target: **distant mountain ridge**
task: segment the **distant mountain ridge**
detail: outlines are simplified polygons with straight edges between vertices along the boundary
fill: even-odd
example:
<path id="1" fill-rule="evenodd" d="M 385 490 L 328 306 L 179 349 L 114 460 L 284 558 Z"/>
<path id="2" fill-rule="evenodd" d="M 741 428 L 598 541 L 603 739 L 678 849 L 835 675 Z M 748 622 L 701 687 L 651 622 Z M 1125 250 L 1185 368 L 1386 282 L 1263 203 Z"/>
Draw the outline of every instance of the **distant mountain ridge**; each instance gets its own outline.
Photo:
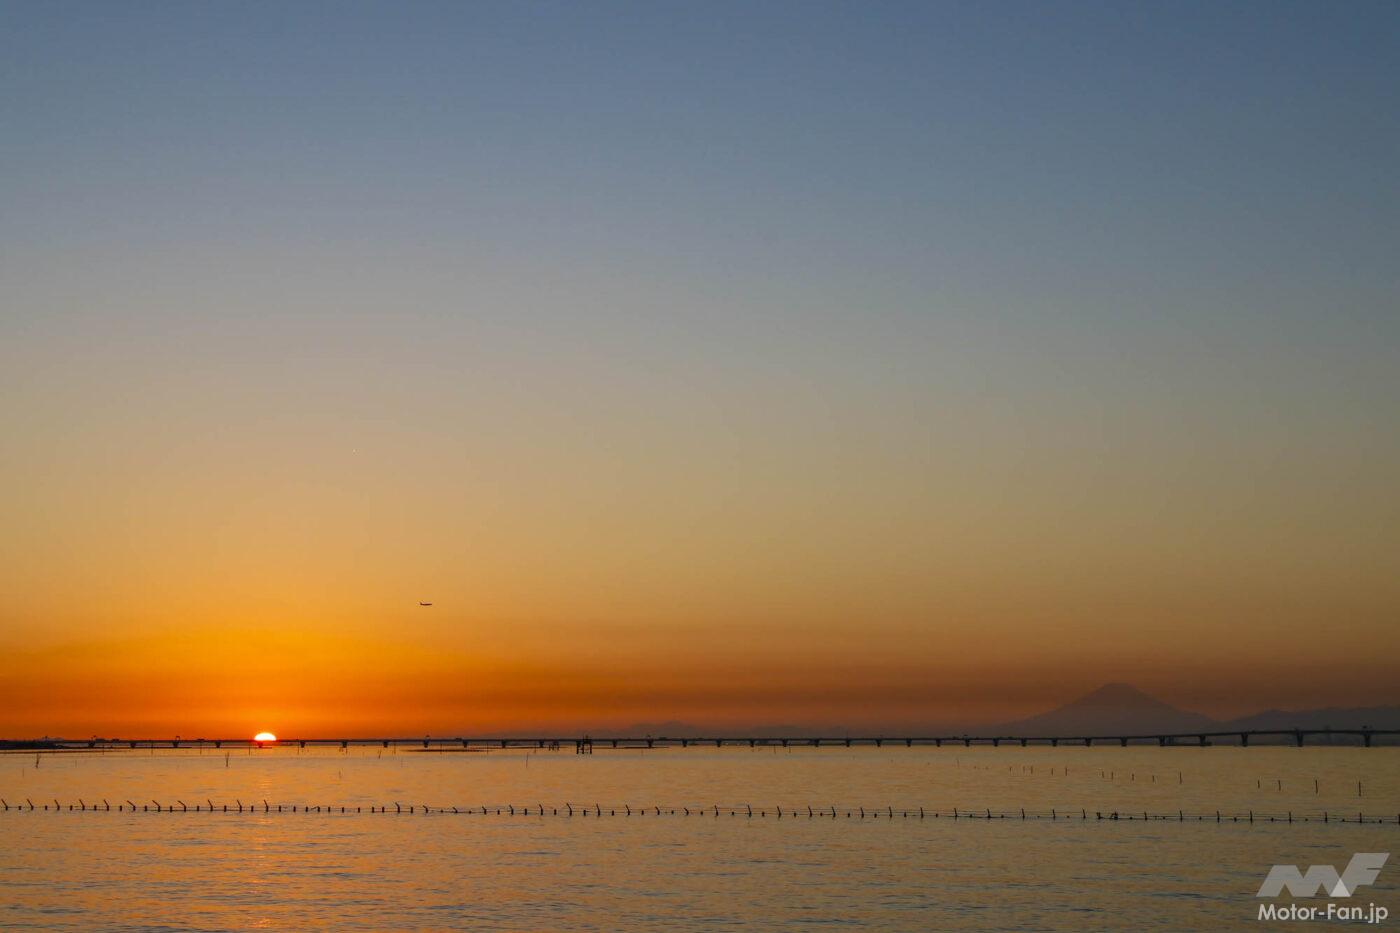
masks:
<path id="1" fill-rule="evenodd" d="M 1226 728 L 1253 729 L 1288 729 L 1292 728 L 1315 729 L 1333 728 L 1352 729 L 1366 727 L 1380 729 L 1400 729 L 1400 706 L 1375 706 L 1373 707 L 1345 708 L 1330 707 L 1308 710 L 1268 710 L 1222 723 Z"/>
<path id="2" fill-rule="evenodd" d="M 844 726 L 758 725 L 721 727 L 698 725 L 682 721 L 642 722 L 617 730 L 605 730 L 606 734 L 679 738 L 732 737 L 837 737 L 855 735 L 920 733 L 930 735 L 1104 736 L 1178 734 L 1230 731 L 1312 729 L 1400 729 L 1400 706 L 1288 710 L 1272 709 L 1233 719 L 1224 720 L 1174 706 L 1127 683 L 1108 683 L 1062 706 L 1022 719 L 989 725 L 906 727 L 893 729 L 867 728 L 850 729 Z"/>
<path id="3" fill-rule="evenodd" d="M 789 724 L 761 724 L 738 727 L 706 727 L 682 721 L 650 722 L 635 723 L 621 730 L 614 730 L 615 734 L 639 737 L 695 738 L 732 737 L 838 737 L 851 734 L 851 730 L 843 726 L 804 726 Z"/>
<path id="4" fill-rule="evenodd" d="M 1400 706 L 1290 710 L 1271 709 L 1237 719 L 1221 720 L 1173 706 L 1127 684 L 1110 683 L 1059 708 L 1027 718 L 989 727 L 990 732 L 1009 735 L 1083 736 L 1106 735 L 1140 735 L 1203 732 L 1306 729 L 1400 729 Z M 1338 742 L 1351 743 L 1348 737 L 1338 737 Z"/>
<path id="5" fill-rule="evenodd" d="M 1216 728 L 1220 723 L 1206 715 L 1177 708 L 1124 683 L 1109 683 L 1057 709 L 993 727 L 995 732 L 1018 735 L 1094 735 L 1160 733 L 1177 733 Z"/>

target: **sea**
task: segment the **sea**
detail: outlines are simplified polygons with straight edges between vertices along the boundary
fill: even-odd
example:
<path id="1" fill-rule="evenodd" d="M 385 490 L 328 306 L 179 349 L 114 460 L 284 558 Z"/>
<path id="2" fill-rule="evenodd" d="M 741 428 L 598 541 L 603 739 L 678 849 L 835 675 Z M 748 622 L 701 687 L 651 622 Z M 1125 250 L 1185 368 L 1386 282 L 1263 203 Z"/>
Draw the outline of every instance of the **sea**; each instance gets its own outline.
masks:
<path id="1" fill-rule="evenodd" d="M 1297 929 L 1331 925 L 1339 908 L 1371 912 L 1350 922 L 1387 926 L 1400 919 L 1400 747 L 906 747 L 901 743 L 882 747 L 708 747 L 637 749 L 433 751 L 398 747 L 198 749 L 3 754 L 0 764 L 0 929 L 61 931 L 382 930 L 1143 930 Z M 1285 889 L 1277 898 L 1256 896 L 1274 866 L 1331 866 L 1342 873 L 1356 853 L 1395 853 L 1373 879 L 1345 896 Z M 1272 919 L 1288 908 L 1319 909 L 1316 920 Z"/>

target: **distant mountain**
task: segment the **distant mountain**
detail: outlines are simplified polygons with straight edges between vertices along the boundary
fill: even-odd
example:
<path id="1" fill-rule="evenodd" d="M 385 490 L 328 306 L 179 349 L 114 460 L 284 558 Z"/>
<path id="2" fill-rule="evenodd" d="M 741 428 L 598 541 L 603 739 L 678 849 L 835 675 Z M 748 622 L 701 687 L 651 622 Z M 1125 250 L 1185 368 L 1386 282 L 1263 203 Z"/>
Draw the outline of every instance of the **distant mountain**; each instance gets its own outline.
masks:
<path id="1" fill-rule="evenodd" d="M 775 725 L 766 724 L 741 726 L 702 726 L 682 721 L 635 723 L 623 729 L 610 731 L 605 734 L 632 737 L 702 738 L 725 737 L 729 738 L 766 737 L 841 737 L 850 733 L 849 728 L 838 726 L 803 726 L 787 724 Z"/>
<path id="2" fill-rule="evenodd" d="M 1400 706 L 1379 706 L 1358 708 L 1328 708 L 1296 711 L 1272 709 L 1223 723 L 1222 727 L 1234 729 L 1288 729 L 1292 728 L 1315 729 L 1329 728 L 1354 729 L 1366 727 L 1378 729 L 1400 729 Z"/>
<path id="3" fill-rule="evenodd" d="M 714 735 L 714 730 L 686 722 L 670 720 L 672 721 L 635 723 L 624 728 L 612 730 L 602 730 L 598 734 L 632 737 L 649 737 L 685 738 L 706 737 Z"/>
<path id="4" fill-rule="evenodd" d="M 837 738 L 858 733 L 863 735 L 912 733 L 1041 736 L 1108 736 L 1174 734 L 1238 730 L 1345 729 L 1400 729 L 1400 706 L 1298 710 L 1270 710 L 1226 721 L 1175 707 L 1128 684 L 1111 683 L 1052 711 L 1007 723 L 961 727 L 942 726 L 910 729 L 848 728 L 840 726 L 806 726 L 786 724 L 715 727 L 677 721 L 637 723 L 622 729 L 598 731 L 598 735 L 683 738 L 806 737 Z M 1290 743 L 1289 737 L 1256 737 L 1252 743 Z M 1361 739 L 1337 736 L 1331 744 L 1356 744 Z M 1394 744 L 1396 740 L 1377 736 L 1376 744 Z M 1323 737 L 1312 736 L 1307 744 L 1323 744 Z M 1218 744 L 1231 744 L 1234 740 L 1224 737 L 1213 740 Z"/>
<path id="5" fill-rule="evenodd" d="M 1182 710 L 1153 697 L 1128 684 L 1110 683 L 1057 709 L 1021 720 L 996 726 L 992 731 L 1014 735 L 1111 735 L 1189 732 L 1195 730 L 1210 730 L 1220 727 L 1218 722 L 1203 714 Z"/>
<path id="6" fill-rule="evenodd" d="M 730 734 L 758 737 L 840 738 L 854 734 L 850 727 L 830 725 L 804 726 L 781 724 L 758 724 L 738 732 L 731 730 Z M 855 731 L 865 734 L 880 731 L 865 729 Z"/>

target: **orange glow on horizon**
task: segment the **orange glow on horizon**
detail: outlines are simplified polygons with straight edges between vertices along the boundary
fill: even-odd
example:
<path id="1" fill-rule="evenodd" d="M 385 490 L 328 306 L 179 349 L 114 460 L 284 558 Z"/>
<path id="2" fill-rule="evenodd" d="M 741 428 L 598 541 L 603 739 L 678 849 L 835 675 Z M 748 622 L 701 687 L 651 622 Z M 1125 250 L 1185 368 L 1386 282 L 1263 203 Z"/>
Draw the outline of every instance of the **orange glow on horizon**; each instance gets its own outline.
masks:
<path id="1" fill-rule="evenodd" d="M 647 629 L 599 623 L 592 627 L 611 636 L 598 642 L 557 642 L 548 625 L 462 626 L 478 635 L 469 653 L 428 625 L 398 625 L 396 639 L 290 622 L 281 627 L 194 624 L 143 635 L 14 649 L 0 665 L 0 737 L 75 736 L 247 735 L 247 724 L 275 722 L 288 735 L 353 737 L 392 735 L 596 732 L 677 721 L 714 729 L 777 725 L 877 731 L 1005 722 L 1052 708 L 1096 687 L 1102 671 L 1185 708 L 1223 716 L 1245 715 L 1268 706 L 1380 705 L 1392 691 L 1393 675 L 1382 662 L 1352 664 L 1343 679 L 1280 666 L 1250 672 L 1182 657 L 1205 687 L 1181 688 L 1178 668 L 1162 673 L 1161 654 L 1121 661 L 1123 642 L 1075 643 L 1071 654 L 1061 645 L 1020 635 L 1021 650 L 1036 650 L 1035 662 L 999 658 L 993 676 L 989 654 L 964 633 L 946 627 L 927 634 L 905 629 L 897 640 L 869 642 L 812 627 L 801 645 L 788 627 L 746 628 L 743 640 L 706 644 L 686 666 L 658 666 L 655 661 L 676 638 L 695 644 L 695 633 L 675 624 Z M 977 630 L 1011 639 L 1013 625 L 982 616 Z M 501 642 L 501 631 L 537 646 L 525 657 Z M 939 654 L 961 658 L 961 665 L 930 663 Z M 736 632 L 739 626 L 711 626 L 707 633 Z M 1212 692 L 1208 685 L 1227 683 L 1230 690 Z"/>
<path id="2" fill-rule="evenodd" d="M 276 735 L 270 732 L 265 731 L 257 733 L 254 737 L 254 742 L 265 743 L 269 743 L 278 741 Z"/>

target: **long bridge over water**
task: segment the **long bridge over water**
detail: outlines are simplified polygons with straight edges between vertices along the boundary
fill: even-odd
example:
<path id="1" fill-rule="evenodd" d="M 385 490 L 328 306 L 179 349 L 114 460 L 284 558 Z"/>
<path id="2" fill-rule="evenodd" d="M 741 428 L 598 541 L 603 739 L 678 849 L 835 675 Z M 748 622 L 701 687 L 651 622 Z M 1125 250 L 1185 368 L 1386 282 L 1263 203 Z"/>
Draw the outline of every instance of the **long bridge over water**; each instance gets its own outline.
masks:
<path id="1" fill-rule="evenodd" d="M 0 751 L 71 751 L 94 750 L 314 747 L 403 747 L 433 751 L 529 749 L 558 750 L 569 747 L 579 754 L 591 754 L 596 748 L 625 750 L 702 747 L 758 747 L 807 748 L 987 746 L 1103 746 L 1155 745 L 1161 747 L 1268 744 L 1339 746 L 1373 746 L 1379 738 L 1383 744 L 1400 743 L 1400 729 L 1307 728 L 1095 735 L 938 735 L 908 736 L 871 735 L 832 737 L 794 736 L 723 736 L 701 737 L 634 736 L 516 737 L 406 737 L 282 738 L 262 741 L 252 738 L 57 738 L 0 740 Z"/>

